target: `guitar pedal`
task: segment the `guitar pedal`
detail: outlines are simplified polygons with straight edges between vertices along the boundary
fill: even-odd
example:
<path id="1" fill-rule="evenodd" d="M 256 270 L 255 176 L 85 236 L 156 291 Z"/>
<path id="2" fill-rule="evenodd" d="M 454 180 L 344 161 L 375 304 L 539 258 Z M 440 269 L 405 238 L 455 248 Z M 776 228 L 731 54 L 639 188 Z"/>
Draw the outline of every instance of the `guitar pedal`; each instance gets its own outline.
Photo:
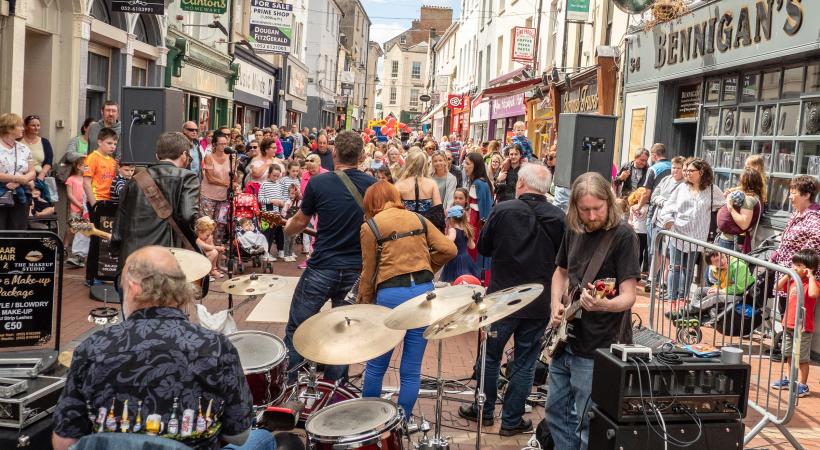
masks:
<path id="1" fill-rule="evenodd" d="M 631 356 L 645 356 L 648 362 L 652 361 L 653 358 L 651 349 L 642 345 L 632 344 L 611 344 L 610 349 L 610 353 L 621 359 L 623 362 L 627 362 Z"/>

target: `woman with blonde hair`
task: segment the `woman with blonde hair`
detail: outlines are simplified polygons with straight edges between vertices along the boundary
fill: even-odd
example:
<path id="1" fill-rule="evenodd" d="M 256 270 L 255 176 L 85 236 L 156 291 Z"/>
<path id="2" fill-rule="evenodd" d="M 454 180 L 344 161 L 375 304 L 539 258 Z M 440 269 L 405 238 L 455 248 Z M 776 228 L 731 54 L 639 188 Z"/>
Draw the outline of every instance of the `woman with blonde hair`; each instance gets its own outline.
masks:
<path id="1" fill-rule="evenodd" d="M 24 124 L 21 117 L 13 113 L 0 114 L 0 230 L 26 230 L 28 223 L 28 215 L 32 197 L 31 192 L 31 184 L 36 177 L 35 164 L 31 151 L 24 143 L 16 141 L 23 136 Z"/>
<path id="2" fill-rule="evenodd" d="M 411 149 L 399 178 L 395 183 L 395 187 L 399 190 L 403 204 L 408 210 L 416 212 L 429 219 L 438 229 L 443 231 L 445 223 L 444 211 L 438 185 L 432 178 L 428 177 L 428 164 L 427 155 L 415 147 Z"/>

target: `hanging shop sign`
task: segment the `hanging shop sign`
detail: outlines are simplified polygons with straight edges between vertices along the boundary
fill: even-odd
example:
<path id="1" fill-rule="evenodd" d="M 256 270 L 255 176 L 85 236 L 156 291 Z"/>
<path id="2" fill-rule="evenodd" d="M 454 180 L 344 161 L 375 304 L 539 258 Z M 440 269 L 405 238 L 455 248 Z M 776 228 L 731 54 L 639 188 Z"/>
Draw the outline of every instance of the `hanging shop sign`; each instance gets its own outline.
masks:
<path id="1" fill-rule="evenodd" d="M 498 118 L 522 116 L 526 114 L 526 108 L 524 94 L 520 93 L 511 96 L 493 99 L 491 102 L 491 118 L 495 119 Z"/>
<path id="2" fill-rule="evenodd" d="M 290 65 L 289 75 L 290 73 L 289 88 L 289 94 L 290 94 L 301 99 L 306 99 L 306 72 L 300 67 L 294 65 Z"/>
<path id="3" fill-rule="evenodd" d="M 268 53 L 287 54 L 291 53 L 292 29 L 292 12 L 293 8 L 291 4 L 261 0 L 251 0 L 250 22 L 250 42 L 257 53 Z"/>
<path id="4" fill-rule="evenodd" d="M 590 0 L 567 0 L 567 21 L 580 21 L 584 22 L 588 20 L 590 8 Z"/>
<path id="5" fill-rule="evenodd" d="M 463 106 L 463 96 L 459 95 L 454 95 L 450 94 L 452 95 L 448 95 L 448 109 L 462 108 Z"/>
<path id="6" fill-rule="evenodd" d="M 512 60 L 520 62 L 532 62 L 534 58 L 535 40 L 536 32 L 535 28 L 521 27 L 513 27 L 512 56 Z"/>
<path id="7" fill-rule="evenodd" d="M 164 7 L 165 5 L 163 0 L 111 0 L 111 8 L 112 12 L 132 13 L 156 15 L 165 15 Z M 220 0 L 224 2 L 225 0 Z"/>
<path id="8" fill-rule="evenodd" d="M 188 11 L 222 15 L 227 11 L 227 4 L 228 0 L 181 0 L 180 6 L 182 10 Z M 135 0 L 125 0 L 128 2 L 132 2 Z"/>
<path id="9" fill-rule="evenodd" d="M 817 50 L 817 35 L 816 30 L 820 29 L 820 3 L 795 0 L 723 0 L 705 5 L 675 20 L 660 24 L 651 30 L 638 32 L 628 41 L 627 84 L 632 84 L 698 75 L 707 71 L 807 52 Z"/>
<path id="10" fill-rule="evenodd" d="M 57 241 L 49 237 L 24 238 L 18 236 L 0 238 L 0 325 L 0 347 L 13 347 L 45 344 L 50 339 L 52 332 L 53 309 L 55 300 L 55 281 L 57 277 Z"/>
<path id="11" fill-rule="evenodd" d="M 591 83 L 581 86 L 562 95 L 562 113 L 570 113 L 597 112 L 599 108 L 599 99 L 597 91 L 597 80 L 593 80 Z"/>
<path id="12" fill-rule="evenodd" d="M 684 119 L 697 118 L 701 101 L 701 82 L 689 85 L 681 86 L 679 91 L 678 104 L 676 112 L 676 119 Z"/>

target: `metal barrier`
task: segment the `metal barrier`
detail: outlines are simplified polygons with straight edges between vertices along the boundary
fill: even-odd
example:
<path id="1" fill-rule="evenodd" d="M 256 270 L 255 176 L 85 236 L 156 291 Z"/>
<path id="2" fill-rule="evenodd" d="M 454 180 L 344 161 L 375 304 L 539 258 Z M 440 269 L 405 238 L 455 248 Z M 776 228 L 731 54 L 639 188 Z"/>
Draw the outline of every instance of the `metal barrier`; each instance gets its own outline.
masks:
<path id="1" fill-rule="evenodd" d="M 649 329 L 681 344 L 706 343 L 718 348 L 728 346 L 742 349 L 744 361 L 751 365 L 752 371 L 748 402 L 751 409 L 761 414 L 762 418 L 745 434 L 744 443 L 748 444 L 767 424 L 774 424 L 795 449 L 803 448 L 785 426 L 793 416 L 797 401 L 797 383 L 801 336 L 805 318 L 803 286 L 796 271 L 762 259 L 664 230 L 654 236 L 651 269 L 652 286 L 648 316 Z M 785 297 L 775 294 L 776 283 L 783 277 L 795 284 L 797 299 L 791 357 L 788 364 L 771 360 L 777 348 L 783 348 L 787 333 L 778 331 L 790 319 Z M 724 286 L 719 293 L 708 292 L 710 275 Z M 783 379 L 787 373 L 789 382 L 787 388 L 777 390 L 771 387 L 773 382 Z M 710 262 L 704 260 L 703 254 L 710 251 L 718 252 L 712 258 L 718 265 L 709 267 Z"/>

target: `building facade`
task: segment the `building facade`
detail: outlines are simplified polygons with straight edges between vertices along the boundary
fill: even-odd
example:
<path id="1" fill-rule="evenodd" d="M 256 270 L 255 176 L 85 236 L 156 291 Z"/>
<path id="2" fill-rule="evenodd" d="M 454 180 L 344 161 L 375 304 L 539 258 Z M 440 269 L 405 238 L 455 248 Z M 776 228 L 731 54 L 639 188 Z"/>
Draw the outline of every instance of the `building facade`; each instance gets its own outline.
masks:
<path id="1" fill-rule="evenodd" d="M 303 117 L 303 126 L 311 127 L 335 127 L 337 110 L 336 95 L 338 64 L 340 26 L 342 11 L 336 0 L 314 0 L 309 3 L 307 27 L 305 33 L 306 39 L 305 62 L 308 68 L 307 85 L 307 95 L 308 111 Z"/>
<path id="2" fill-rule="evenodd" d="M 366 126 L 365 104 L 369 50 L 369 42 L 371 21 L 359 0 L 338 0 L 344 14 L 341 21 L 341 46 L 345 49 L 345 58 L 339 58 L 340 73 L 338 91 L 343 96 L 345 113 L 344 127 L 348 129 L 360 129 Z M 353 83 L 347 83 L 351 77 Z"/>
<path id="3" fill-rule="evenodd" d="M 381 47 L 377 42 L 369 41 L 368 46 L 368 54 L 364 92 L 364 115 L 365 121 L 377 117 L 376 112 L 377 95 L 376 91 L 376 87 L 380 80 L 377 72 L 378 60 L 384 55 Z"/>

